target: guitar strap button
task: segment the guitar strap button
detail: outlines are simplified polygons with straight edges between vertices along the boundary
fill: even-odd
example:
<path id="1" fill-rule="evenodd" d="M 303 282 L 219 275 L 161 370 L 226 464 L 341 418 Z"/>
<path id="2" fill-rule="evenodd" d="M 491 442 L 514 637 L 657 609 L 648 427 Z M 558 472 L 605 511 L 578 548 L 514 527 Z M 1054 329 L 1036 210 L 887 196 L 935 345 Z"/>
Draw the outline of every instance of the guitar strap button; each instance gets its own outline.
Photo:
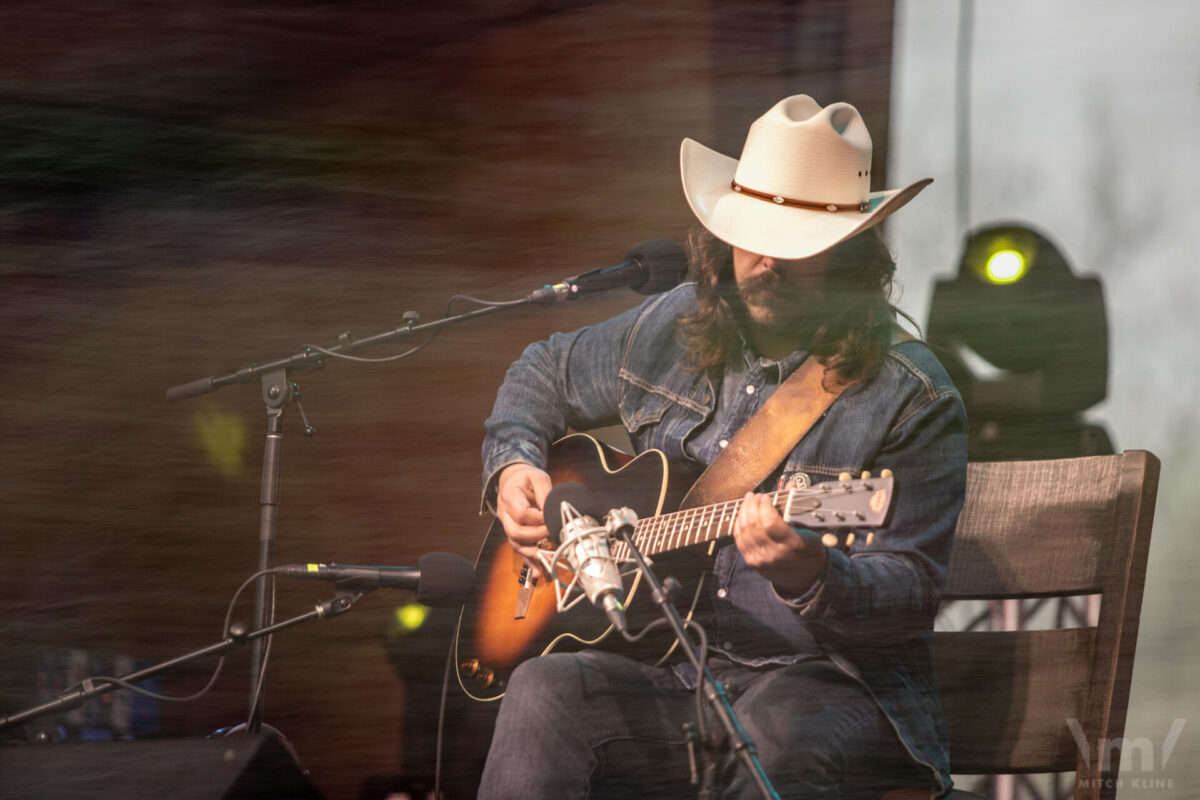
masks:
<path id="1" fill-rule="evenodd" d="M 801 472 L 797 472 L 789 477 L 785 476 L 780 479 L 778 491 L 797 490 L 801 490 L 806 489 L 812 486 L 812 479 L 808 474 Z"/>

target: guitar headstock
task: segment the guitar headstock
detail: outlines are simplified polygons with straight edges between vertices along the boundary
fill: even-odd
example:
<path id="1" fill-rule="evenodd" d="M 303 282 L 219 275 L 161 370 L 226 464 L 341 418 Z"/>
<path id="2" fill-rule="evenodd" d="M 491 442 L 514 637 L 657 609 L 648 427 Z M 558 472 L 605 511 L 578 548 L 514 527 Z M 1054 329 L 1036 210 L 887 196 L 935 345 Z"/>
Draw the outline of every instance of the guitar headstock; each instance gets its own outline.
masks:
<path id="1" fill-rule="evenodd" d="M 837 481 L 823 482 L 807 488 L 783 491 L 778 494 L 782 517 L 790 524 L 816 530 L 858 529 L 879 527 L 884 524 L 890 507 L 894 485 L 894 478 L 890 470 L 884 470 L 875 478 L 865 472 L 858 480 L 843 472 Z M 836 545 L 838 541 L 836 534 L 828 533 L 821 540 L 828 546 Z M 852 533 L 847 536 L 847 545 L 853 544 Z M 871 544 L 872 537 L 869 533 L 866 544 Z"/>

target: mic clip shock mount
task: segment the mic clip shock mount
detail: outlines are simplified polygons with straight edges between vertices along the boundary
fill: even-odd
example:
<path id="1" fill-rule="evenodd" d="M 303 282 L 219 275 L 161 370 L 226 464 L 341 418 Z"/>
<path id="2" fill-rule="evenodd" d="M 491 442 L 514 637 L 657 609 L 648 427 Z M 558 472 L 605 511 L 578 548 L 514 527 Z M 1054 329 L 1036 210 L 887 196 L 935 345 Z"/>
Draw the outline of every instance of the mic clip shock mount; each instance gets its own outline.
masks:
<path id="1" fill-rule="evenodd" d="M 636 516 L 632 510 L 626 508 L 610 511 L 603 526 L 586 527 L 582 521 L 591 519 L 581 514 L 569 503 L 563 503 L 561 507 L 563 540 L 557 549 L 541 551 L 537 554 L 542 563 L 547 575 L 551 576 L 556 594 L 556 609 L 561 613 L 574 607 L 588 595 L 580 582 L 580 575 L 594 563 L 602 567 L 605 560 L 614 562 L 618 567 L 621 580 L 638 572 L 640 566 L 634 559 L 588 552 L 573 573 L 570 568 L 570 554 L 587 539 L 596 535 L 611 536 L 617 528 L 614 523 L 619 514 L 622 524 L 632 516 L 631 526 L 636 523 Z M 562 572 L 571 573 L 571 580 L 564 582 Z"/>

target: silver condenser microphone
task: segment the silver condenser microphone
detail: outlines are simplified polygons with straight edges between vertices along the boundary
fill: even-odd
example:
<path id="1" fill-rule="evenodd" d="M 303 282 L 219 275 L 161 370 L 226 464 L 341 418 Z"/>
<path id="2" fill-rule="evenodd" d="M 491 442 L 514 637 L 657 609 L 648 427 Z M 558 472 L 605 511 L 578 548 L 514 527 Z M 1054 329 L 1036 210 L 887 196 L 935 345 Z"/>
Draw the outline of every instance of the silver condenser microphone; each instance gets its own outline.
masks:
<path id="1" fill-rule="evenodd" d="M 555 487 L 548 496 L 545 504 L 547 525 L 553 538 L 558 540 L 562 553 L 588 600 L 603 609 L 614 626 L 620 631 L 627 631 L 624 607 L 625 594 L 619 567 L 610 552 L 607 528 L 590 515 L 597 502 L 593 495 L 581 484 L 568 482 Z"/>

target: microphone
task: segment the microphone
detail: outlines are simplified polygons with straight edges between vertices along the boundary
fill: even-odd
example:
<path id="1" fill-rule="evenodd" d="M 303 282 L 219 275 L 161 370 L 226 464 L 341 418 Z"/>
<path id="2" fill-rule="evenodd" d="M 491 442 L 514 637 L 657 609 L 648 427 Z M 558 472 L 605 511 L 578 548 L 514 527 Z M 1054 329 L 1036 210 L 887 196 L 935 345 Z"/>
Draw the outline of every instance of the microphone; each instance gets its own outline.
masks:
<path id="1" fill-rule="evenodd" d="M 366 566 L 329 564 L 294 564 L 278 567 L 275 573 L 283 576 L 333 582 L 344 588 L 366 591 L 381 588 L 415 590 L 417 602 L 434 607 L 452 607 L 460 605 L 472 593 L 474 582 L 474 569 L 471 562 L 459 555 L 435 552 L 420 556 L 417 567 Z"/>
<path id="2" fill-rule="evenodd" d="M 624 589 L 618 565 L 610 553 L 607 529 L 595 519 L 601 515 L 599 501 L 590 491 L 578 483 L 568 482 L 554 487 L 548 495 L 544 506 L 546 523 L 552 540 L 559 541 L 571 570 L 576 574 L 579 584 L 590 601 L 604 610 L 610 621 L 618 631 L 627 631 L 627 625 L 624 610 Z"/>
<path id="3" fill-rule="evenodd" d="M 634 246 L 619 265 L 606 268 L 598 268 L 564 279 L 559 283 L 534 290 L 528 297 L 532 303 L 546 304 L 574 299 L 585 294 L 626 286 L 643 295 L 649 295 L 669 290 L 679 284 L 687 274 L 687 258 L 681 246 L 672 240 L 659 239 L 646 241 Z"/>

